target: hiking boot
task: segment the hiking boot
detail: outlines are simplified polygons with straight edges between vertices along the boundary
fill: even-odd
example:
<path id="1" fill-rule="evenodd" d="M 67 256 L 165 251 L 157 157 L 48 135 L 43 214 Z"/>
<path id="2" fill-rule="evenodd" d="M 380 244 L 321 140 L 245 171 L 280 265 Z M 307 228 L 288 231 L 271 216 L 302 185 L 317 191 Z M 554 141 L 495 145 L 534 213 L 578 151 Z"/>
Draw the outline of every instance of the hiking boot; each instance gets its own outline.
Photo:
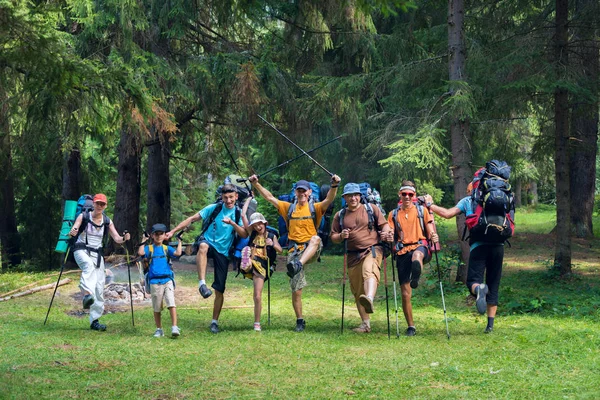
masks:
<path id="1" fill-rule="evenodd" d="M 163 337 L 164 335 L 164 333 L 162 328 L 157 328 L 153 336 L 154 337 Z"/>
<path id="2" fill-rule="evenodd" d="M 481 314 L 485 314 L 487 307 L 486 298 L 487 292 L 488 294 L 488 289 L 487 285 L 483 284 L 481 284 L 475 288 L 476 300 L 476 305 L 477 311 Z"/>
<path id="3" fill-rule="evenodd" d="M 354 332 L 359 333 L 367 333 L 371 332 L 371 328 L 364 322 L 362 322 L 360 326 L 359 324 L 359 327 L 353 329 Z"/>
<path id="4" fill-rule="evenodd" d="M 176 326 L 172 326 L 172 328 L 171 333 L 172 337 L 176 337 L 180 336 L 180 329 Z"/>
<path id="5" fill-rule="evenodd" d="M 261 324 L 259 322 L 255 322 L 254 325 L 254 331 L 259 332 L 261 331 Z"/>
<path id="6" fill-rule="evenodd" d="M 415 336 L 416 334 L 416 328 L 414 327 L 408 327 L 405 333 L 406 336 Z"/>
<path id="7" fill-rule="evenodd" d="M 214 322 L 213 321 L 210 325 L 210 331 L 214 334 L 220 333 L 219 332 L 218 324 Z"/>
<path id="8" fill-rule="evenodd" d="M 99 323 L 100 322 L 96 319 L 91 323 L 90 328 L 91 330 L 102 331 L 106 331 L 106 325 Z"/>
<path id="9" fill-rule="evenodd" d="M 83 307 L 84 310 L 89 309 L 94 302 L 94 299 L 92 295 L 90 294 L 88 294 L 84 296 L 82 301 Z"/>
<path id="10" fill-rule="evenodd" d="M 212 295 L 212 291 L 208 288 L 206 284 L 203 284 L 199 286 L 199 291 L 202 297 L 206 299 Z"/>
<path id="11" fill-rule="evenodd" d="M 298 260 L 292 263 L 291 262 L 287 264 L 287 275 L 291 278 L 292 278 L 296 275 L 301 272 L 302 268 L 302 263 Z"/>
<path id="12" fill-rule="evenodd" d="M 373 313 L 374 310 L 373 305 L 373 301 L 363 294 L 364 295 L 360 295 L 359 300 L 360 306 L 361 304 L 364 308 L 366 313 L 369 313 L 367 314 Z"/>
<path id="13" fill-rule="evenodd" d="M 411 276 L 410 287 L 414 289 L 418 287 L 421 274 L 421 267 L 418 263 L 414 263 L 412 267 Z"/>
<path id="14" fill-rule="evenodd" d="M 487 326 L 484 331 L 485 334 L 488 334 L 493 332 L 493 327 L 489 326 Z"/>
<path id="15" fill-rule="evenodd" d="M 241 254 L 241 258 L 240 269 L 244 272 L 249 272 L 252 266 L 251 255 L 251 249 L 248 245 L 242 249 Z"/>
<path id="16" fill-rule="evenodd" d="M 305 326 L 306 324 L 304 319 L 298 319 L 297 322 L 295 329 L 296 332 L 302 332 L 305 330 Z"/>

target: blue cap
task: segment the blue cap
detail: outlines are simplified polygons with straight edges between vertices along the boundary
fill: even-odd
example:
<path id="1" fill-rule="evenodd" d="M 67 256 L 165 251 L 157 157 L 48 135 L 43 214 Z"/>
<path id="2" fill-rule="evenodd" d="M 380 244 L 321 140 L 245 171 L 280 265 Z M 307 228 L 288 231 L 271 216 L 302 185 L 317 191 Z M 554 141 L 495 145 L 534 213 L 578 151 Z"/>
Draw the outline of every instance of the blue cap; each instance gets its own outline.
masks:
<path id="1" fill-rule="evenodd" d="M 307 190 L 307 191 L 311 189 L 309 182 L 305 180 L 299 180 L 296 184 L 296 189 L 302 189 Z"/>
<path id="2" fill-rule="evenodd" d="M 168 230 L 165 224 L 156 224 L 152 226 L 151 233 L 160 232 L 167 232 Z"/>
<path id="3" fill-rule="evenodd" d="M 360 188 L 360 186 L 356 183 L 347 183 L 344 187 L 344 192 L 343 190 L 342 196 L 349 194 L 353 194 L 357 193 L 359 194 L 361 193 Z"/>

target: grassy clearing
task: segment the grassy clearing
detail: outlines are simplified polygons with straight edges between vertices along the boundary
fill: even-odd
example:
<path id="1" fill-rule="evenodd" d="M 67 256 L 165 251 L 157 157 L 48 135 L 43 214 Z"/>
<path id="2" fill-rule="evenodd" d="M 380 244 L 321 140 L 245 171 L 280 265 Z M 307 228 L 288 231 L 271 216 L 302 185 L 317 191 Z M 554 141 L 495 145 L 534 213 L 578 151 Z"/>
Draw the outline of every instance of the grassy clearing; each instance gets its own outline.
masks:
<path id="1" fill-rule="evenodd" d="M 307 267 L 308 286 L 303 294 L 307 331 L 301 334 L 293 333 L 294 319 L 287 280 L 281 266 L 272 283 L 272 325 L 267 326 L 265 287 L 262 333 L 253 332 L 251 282 L 230 275 L 225 305 L 239 307 L 223 310 L 220 323 L 223 331 L 215 336 L 208 331 L 213 300 L 199 300 L 194 272 L 180 271 L 177 276 L 178 310 L 182 335 L 179 339 L 152 338 L 154 327 L 150 305 L 136 307 L 136 326 L 132 328 L 129 309 L 102 317 L 109 329 L 105 334 L 89 331 L 87 317 L 79 318 L 68 313 L 80 310 L 80 302 L 71 296 L 78 291 L 74 283 L 59 289 L 48 325 L 42 325 L 51 293 L 47 292 L 0 303 L 0 398 L 190 398 L 364 398 L 598 398 L 599 350 L 600 290 L 598 242 L 574 241 L 575 276 L 567 281 L 557 281 L 546 266 L 553 255 L 551 236 L 527 232 L 523 223 L 523 233 L 513 240 L 513 247 L 506 250 L 505 271 L 501 288 L 499 313 L 493 334 L 484 335 L 485 317 L 477 315 L 462 284 L 444 283 L 451 338 L 447 341 L 436 272 L 427 267 L 420 288 L 415 291 L 413 304 L 418 333 L 415 338 L 395 337 L 393 290 L 389 270 L 390 315 L 393 338 L 388 341 L 384 287 L 380 286 L 371 335 L 358 335 L 349 330 L 360 323 L 346 286 L 345 333 L 340 336 L 342 256 L 326 256 L 321 263 Z M 406 327 L 400 308 L 399 315 L 401 334 Z M 0 281 L 19 279 L 5 273 Z M 522 220 L 536 221 L 537 215 Z"/>

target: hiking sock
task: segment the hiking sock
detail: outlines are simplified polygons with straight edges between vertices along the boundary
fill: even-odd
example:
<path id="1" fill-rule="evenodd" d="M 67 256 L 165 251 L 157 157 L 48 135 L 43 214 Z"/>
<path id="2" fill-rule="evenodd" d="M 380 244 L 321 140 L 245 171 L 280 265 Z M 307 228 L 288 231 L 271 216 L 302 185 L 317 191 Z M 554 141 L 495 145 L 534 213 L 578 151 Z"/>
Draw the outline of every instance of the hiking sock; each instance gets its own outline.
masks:
<path id="1" fill-rule="evenodd" d="M 199 280 L 199 286 L 205 285 L 206 283 L 204 279 L 200 279 L 202 280 Z"/>
<path id="2" fill-rule="evenodd" d="M 218 320 L 212 319 L 211 324 L 213 323 L 217 325 L 218 325 Z"/>
<path id="3" fill-rule="evenodd" d="M 362 321 L 364 322 L 363 323 L 369 328 L 371 327 L 370 324 L 370 319 L 366 319 Z"/>
<path id="4" fill-rule="evenodd" d="M 488 317 L 487 327 L 492 328 L 493 328 L 494 322 L 494 317 Z"/>

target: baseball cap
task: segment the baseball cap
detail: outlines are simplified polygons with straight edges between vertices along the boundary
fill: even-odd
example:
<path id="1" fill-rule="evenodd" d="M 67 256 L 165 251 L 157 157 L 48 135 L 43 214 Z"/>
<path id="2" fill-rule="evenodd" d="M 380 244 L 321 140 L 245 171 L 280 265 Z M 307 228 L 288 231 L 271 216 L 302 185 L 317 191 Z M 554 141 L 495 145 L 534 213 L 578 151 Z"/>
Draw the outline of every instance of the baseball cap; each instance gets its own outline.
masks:
<path id="1" fill-rule="evenodd" d="M 168 230 L 165 224 L 158 223 L 160 224 L 155 224 L 152 226 L 151 233 L 160 232 L 167 232 Z"/>
<path id="2" fill-rule="evenodd" d="M 99 193 L 95 195 L 94 194 L 93 200 L 94 204 L 96 202 L 102 202 L 106 204 L 107 204 L 107 198 L 105 194 Z"/>
<path id="3" fill-rule="evenodd" d="M 304 180 L 299 180 L 296 184 L 296 189 L 300 189 L 309 190 L 311 189 L 309 184 L 308 181 Z"/>

